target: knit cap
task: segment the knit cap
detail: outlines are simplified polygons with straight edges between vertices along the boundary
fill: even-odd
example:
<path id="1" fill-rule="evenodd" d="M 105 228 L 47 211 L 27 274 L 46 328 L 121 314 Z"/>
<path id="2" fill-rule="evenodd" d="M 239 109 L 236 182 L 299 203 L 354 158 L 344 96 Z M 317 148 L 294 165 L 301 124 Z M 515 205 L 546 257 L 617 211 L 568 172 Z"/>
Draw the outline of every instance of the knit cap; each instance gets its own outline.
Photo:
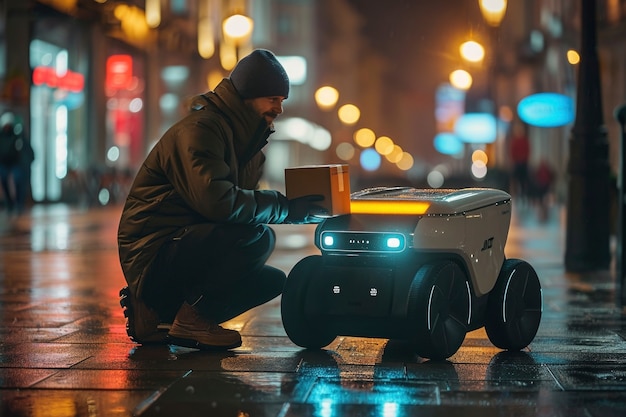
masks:
<path id="1" fill-rule="evenodd" d="M 230 74 L 230 79 L 240 96 L 245 99 L 262 97 L 279 96 L 288 97 L 289 89 L 289 79 L 285 70 L 276 57 L 271 51 L 264 49 L 256 49 L 248 55 L 240 60 Z"/>

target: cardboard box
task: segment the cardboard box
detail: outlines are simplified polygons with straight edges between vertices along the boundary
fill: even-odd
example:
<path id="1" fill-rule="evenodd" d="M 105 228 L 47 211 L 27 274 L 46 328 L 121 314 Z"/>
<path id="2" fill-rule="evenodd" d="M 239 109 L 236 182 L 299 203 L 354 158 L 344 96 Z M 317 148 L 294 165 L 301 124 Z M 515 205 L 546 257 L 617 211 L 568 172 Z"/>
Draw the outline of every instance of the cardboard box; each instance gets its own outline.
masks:
<path id="1" fill-rule="evenodd" d="M 288 199 L 291 199 L 307 195 L 316 194 L 323 195 L 325 199 L 318 204 L 328 210 L 328 216 L 335 216 L 350 213 L 350 189 L 349 166 L 345 164 L 330 164 L 328 165 L 312 165 L 289 168 L 285 168 L 285 177 L 286 195 Z"/>

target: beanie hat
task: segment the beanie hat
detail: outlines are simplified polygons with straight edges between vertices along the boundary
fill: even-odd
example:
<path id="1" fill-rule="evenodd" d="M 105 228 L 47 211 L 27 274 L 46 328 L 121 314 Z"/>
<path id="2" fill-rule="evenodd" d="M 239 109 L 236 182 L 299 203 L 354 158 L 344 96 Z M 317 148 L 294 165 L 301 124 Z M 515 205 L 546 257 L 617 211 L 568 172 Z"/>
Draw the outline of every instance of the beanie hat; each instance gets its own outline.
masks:
<path id="1" fill-rule="evenodd" d="M 252 98 L 276 96 L 288 97 L 289 89 L 289 81 L 287 73 L 276 57 L 271 51 L 263 49 L 256 49 L 248 55 L 240 60 L 230 74 L 230 80 L 241 97 L 245 99 Z"/>

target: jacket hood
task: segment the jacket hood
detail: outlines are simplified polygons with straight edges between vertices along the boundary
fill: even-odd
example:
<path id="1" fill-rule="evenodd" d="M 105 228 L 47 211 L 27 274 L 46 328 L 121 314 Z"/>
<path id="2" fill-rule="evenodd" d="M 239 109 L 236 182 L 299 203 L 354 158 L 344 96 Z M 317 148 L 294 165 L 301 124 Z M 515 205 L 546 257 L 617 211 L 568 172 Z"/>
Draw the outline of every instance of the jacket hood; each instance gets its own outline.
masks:
<path id="1" fill-rule="evenodd" d="M 197 107 L 200 101 L 205 101 L 219 110 L 226 118 L 233 131 L 233 143 L 237 154 L 240 159 L 240 163 L 244 163 L 257 152 L 267 144 L 267 138 L 273 131 L 264 118 L 253 110 L 250 106 L 246 105 L 237 92 L 230 79 L 225 78 L 219 83 L 215 89 L 195 98 L 192 103 L 193 109 L 199 109 L 204 106 Z"/>

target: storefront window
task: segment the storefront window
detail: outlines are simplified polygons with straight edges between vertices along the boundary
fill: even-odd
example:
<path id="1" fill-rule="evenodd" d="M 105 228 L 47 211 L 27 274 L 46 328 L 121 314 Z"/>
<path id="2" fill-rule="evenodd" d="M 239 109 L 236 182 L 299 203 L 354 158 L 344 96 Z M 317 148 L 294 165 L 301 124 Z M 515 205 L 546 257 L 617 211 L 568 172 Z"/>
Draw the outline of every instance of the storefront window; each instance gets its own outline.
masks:
<path id="1" fill-rule="evenodd" d="M 143 150 L 143 115 L 145 82 L 141 74 L 141 60 L 129 54 L 121 53 L 109 55 L 106 62 L 106 69 L 105 92 L 107 102 L 106 109 L 106 128 L 107 134 L 106 145 L 107 165 L 119 173 L 129 170 L 134 166 L 138 165 L 145 156 Z"/>
<path id="2" fill-rule="evenodd" d="M 31 183 L 33 199 L 37 201 L 57 201 L 61 199 L 62 193 L 62 181 L 68 173 L 68 110 L 83 105 L 83 97 L 84 79 L 82 75 L 69 69 L 68 62 L 68 51 L 55 45 L 41 40 L 36 39 L 31 42 L 30 49 L 30 61 L 33 72 L 33 76 L 31 92 L 31 143 L 36 157 L 33 163 Z"/>

